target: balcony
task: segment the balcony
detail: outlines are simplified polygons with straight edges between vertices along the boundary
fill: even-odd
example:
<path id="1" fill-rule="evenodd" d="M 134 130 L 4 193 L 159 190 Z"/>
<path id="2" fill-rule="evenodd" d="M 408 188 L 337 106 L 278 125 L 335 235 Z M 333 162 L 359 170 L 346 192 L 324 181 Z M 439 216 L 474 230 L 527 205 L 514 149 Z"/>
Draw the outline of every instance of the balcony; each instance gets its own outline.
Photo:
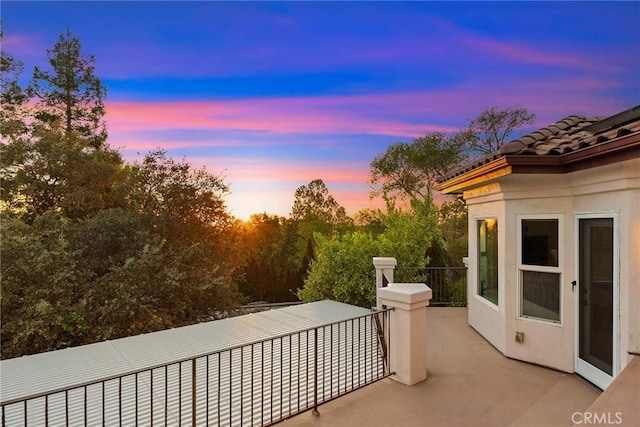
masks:
<path id="1" fill-rule="evenodd" d="M 580 417 L 572 414 L 586 412 L 601 394 L 599 389 L 577 376 L 506 358 L 467 324 L 467 308 L 450 308 L 428 307 L 427 347 L 428 379 L 414 386 L 406 386 L 388 378 L 321 406 L 318 417 L 306 412 L 285 422 L 287 427 L 306 426 L 453 426 L 571 426 Z"/>
<path id="2" fill-rule="evenodd" d="M 584 423 L 586 414 L 593 414 L 619 425 L 640 425 L 637 403 L 640 398 L 640 358 L 636 357 L 605 393 L 578 376 L 506 358 L 469 326 L 466 307 L 427 307 L 420 329 L 426 324 L 426 354 L 428 379 L 411 386 L 403 384 L 393 365 L 408 354 L 408 347 L 424 348 L 422 337 L 392 351 L 386 348 L 398 329 L 398 315 L 385 316 L 394 309 L 380 307 L 377 314 L 365 309 L 328 301 L 324 301 L 71 349 L 2 361 L 2 426 L 37 425 L 266 425 L 283 421 L 288 425 L 451 426 L 568 426 Z"/>

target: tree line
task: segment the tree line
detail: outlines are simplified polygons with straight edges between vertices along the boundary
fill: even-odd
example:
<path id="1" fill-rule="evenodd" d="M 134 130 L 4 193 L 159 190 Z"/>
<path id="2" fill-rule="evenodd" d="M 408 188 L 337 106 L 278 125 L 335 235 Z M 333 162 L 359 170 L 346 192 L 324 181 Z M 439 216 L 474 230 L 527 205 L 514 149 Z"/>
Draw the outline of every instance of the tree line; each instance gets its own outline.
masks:
<path id="1" fill-rule="evenodd" d="M 28 83 L 22 84 L 23 63 L 1 51 L 0 167 L 1 340 L 2 359 L 170 328 L 222 317 L 241 303 L 260 300 L 273 302 L 330 298 L 364 306 L 374 305 L 372 256 L 395 256 L 403 266 L 456 265 L 466 253 L 466 209 L 457 199 L 436 207 L 431 194 L 436 177 L 473 156 L 495 149 L 515 129 L 532 121 L 534 116 L 521 108 L 489 109 L 469 123 L 469 128 L 455 135 L 430 134 L 412 141 L 395 143 L 370 163 L 373 193 L 385 198 L 386 209 L 361 210 L 352 219 L 333 197 L 321 178 L 297 188 L 289 217 L 262 213 L 243 222 L 231 216 L 223 200 L 230 188 L 223 178 L 205 169 L 195 168 L 185 160 L 176 160 L 160 149 L 147 153 L 141 161 L 126 163 L 120 152 L 109 145 L 104 102 L 108 91 L 96 75 L 94 56 L 83 54 L 79 39 L 67 30 L 47 52 L 49 69 L 34 68 Z"/>

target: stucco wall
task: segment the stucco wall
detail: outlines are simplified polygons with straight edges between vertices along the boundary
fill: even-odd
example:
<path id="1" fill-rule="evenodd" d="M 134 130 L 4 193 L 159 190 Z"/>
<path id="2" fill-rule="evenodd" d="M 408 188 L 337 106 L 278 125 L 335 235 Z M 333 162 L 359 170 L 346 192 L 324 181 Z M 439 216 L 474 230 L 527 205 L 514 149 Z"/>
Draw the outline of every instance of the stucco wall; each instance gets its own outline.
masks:
<path id="1" fill-rule="evenodd" d="M 618 368 L 622 369 L 630 358 L 627 351 L 640 349 L 640 202 L 640 158 L 624 162 L 567 174 L 547 175 L 511 175 L 494 182 L 470 190 L 464 193 L 469 209 L 469 323 L 497 348 L 507 356 L 570 372 L 574 370 L 575 324 L 575 296 L 570 282 L 577 279 L 576 252 L 576 215 L 609 213 L 617 216 L 619 244 L 619 284 L 620 288 Z M 519 218 L 524 215 L 553 215 L 558 217 L 560 229 L 559 265 L 561 269 L 561 320 L 559 324 L 519 317 L 519 278 L 517 253 Z M 500 295 L 497 309 L 477 295 L 477 220 L 489 217 L 498 218 L 499 246 L 499 279 Z M 515 343 L 515 332 L 524 332 L 524 343 Z"/>

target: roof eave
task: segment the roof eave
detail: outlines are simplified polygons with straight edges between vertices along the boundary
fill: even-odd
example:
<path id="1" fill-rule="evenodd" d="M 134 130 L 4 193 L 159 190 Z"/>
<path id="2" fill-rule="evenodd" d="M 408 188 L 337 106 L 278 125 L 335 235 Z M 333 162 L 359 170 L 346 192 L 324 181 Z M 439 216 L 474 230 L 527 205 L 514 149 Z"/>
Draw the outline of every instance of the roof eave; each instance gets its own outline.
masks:
<path id="1" fill-rule="evenodd" d="M 561 155 L 506 155 L 465 173 L 438 184 L 434 188 L 444 194 L 461 194 L 464 190 L 510 174 L 542 173 L 551 174 L 568 173 L 640 157 L 640 131 L 613 140 Z"/>

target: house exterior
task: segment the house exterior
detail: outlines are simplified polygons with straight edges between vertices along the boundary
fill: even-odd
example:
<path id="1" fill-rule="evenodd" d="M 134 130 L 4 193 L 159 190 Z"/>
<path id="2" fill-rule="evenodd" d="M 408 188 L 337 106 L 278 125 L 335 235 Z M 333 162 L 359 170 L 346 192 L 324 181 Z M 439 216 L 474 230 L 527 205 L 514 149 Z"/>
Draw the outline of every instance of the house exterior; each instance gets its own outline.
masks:
<path id="1" fill-rule="evenodd" d="M 469 215 L 468 292 L 468 322 L 505 356 L 579 374 L 604 390 L 640 350 L 640 105 L 607 118 L 588 118 L 574 115 L 502 146 L 499 152 L 456 170 L 441 179 L 435 189 L 444 194 L 459 195 L 467 202 Z"/>

